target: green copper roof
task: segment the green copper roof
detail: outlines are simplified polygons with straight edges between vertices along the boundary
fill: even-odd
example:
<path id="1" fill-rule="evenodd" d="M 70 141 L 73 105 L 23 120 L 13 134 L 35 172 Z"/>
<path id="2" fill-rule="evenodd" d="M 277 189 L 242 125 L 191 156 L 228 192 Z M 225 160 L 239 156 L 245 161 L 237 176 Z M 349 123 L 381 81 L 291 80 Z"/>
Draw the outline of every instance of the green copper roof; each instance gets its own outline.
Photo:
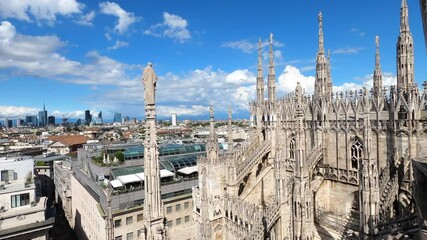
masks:
<path id="1" fill-rule="evenodd" d="M 133 167 L 127 167 L 111 169 L 111 171 L 113 175 L 113 179 L 117 178 L 117 177 L 126 175 L 139 173 L 144 172 L 144 170 L 143 166 L 135 166 Z"/>

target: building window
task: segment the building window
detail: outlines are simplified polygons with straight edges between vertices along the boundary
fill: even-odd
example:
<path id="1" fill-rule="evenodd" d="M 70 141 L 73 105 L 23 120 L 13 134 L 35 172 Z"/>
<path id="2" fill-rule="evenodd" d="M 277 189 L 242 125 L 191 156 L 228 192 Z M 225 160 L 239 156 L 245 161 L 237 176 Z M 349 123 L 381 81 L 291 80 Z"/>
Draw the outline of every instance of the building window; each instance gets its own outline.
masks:
<path id="1" fill-rule="evenodd" d="M 184 205 L 184 209 L 188 209 L 189 207 L 189 202 L 185 202 Z"/>
<path id="2" fill-rule="evenodd" d="M 131 216 L 129 217 L 127 217 L 126 220 L 126 225 L 129 225 L 133 223 L 133 217 Z"/>
<path id="3" fill-rule="evenodd" d="M 166 223 L 167 227 L 172 227 L 172 221 L 167 221 Z"/>
<path id="4" fill-rule="evenodd" d="M 139 222 L 143 220 L 143 214 L 138 214 L 137 217 L 137 222 Z"/>
<path id="5" fill-rule="evenodd" d="M 356 139 L 354 143 L 352 144 L 351 149 L 351 167 L 354 169 L 358 169 L 358 164 L 362 158 L 363 150 L 363 146 L 360 141 L 359 139 Z"/>
<path id="6" fill-rule="evenodd" d="M 118 219 L 114 221 L 114 225 L 116 229 L 117 228 L 121 226 L 121 219 Z"/>
<path id="7" fill-rule="evenodd" d="M 122 236 L 120 235 L 121 236 L 117 236 L 116 235 L 115 240 L 122 240 Z"/>
<path id="8" fill-rule="evenodd" d="M 295 140 L 293 137 L 290 141 L 289 146 L 289 153 L 290 159 L 295 159 Z"/>
<path id="9" fill-rule="evenodd" d="M 20 194 L 11 196 L 11 207 L 13 208 L 28 205 L 30 204 L 29 197 L 29 193 L 24 193 L 26 194 Z"/>
<path id="10" fill-rule="evenodd" d="M 176 221 L 176 225 L 180 225 L 181 223 L 181 218 L 177 218 Z"/>
<path id="11" fill-rule="evenodd" d="M 189 222 L 190 220 L 190 216 L 188 215 L 186 216 L 185 217 L 185 222 Z"/>
<path id="12" fill-rule="evenodd" d="M 172 211 L 172 206 L 168 206 L 167 209 L 167 213 L 171 213 Z"/>
<path id="13" fill-rule="evenodd" d="M 177 204 L 176 207 L 176 211 L 180 211 L 181 207 L 181 204 Z"/>
<path id="14" fill-rule="evenodd" d="M 131 233 L 127 233 L 126 238 L 128 240 L 133 240 L 133 232 L 129 232 Z"/>

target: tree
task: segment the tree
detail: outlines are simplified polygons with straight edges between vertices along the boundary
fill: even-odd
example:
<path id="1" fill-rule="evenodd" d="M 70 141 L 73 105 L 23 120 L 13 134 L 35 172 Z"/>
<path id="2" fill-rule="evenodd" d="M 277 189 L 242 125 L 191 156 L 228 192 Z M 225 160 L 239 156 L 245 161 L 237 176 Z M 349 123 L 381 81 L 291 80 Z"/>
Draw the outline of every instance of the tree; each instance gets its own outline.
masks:
<path id="1" fill-rule="evenodd" d="M 114 153 L 114 157 L 116 158 L 121 162 L 125 161 L 124 160 L 124 156 L 123 152 L 119 151 L 117 151 Z"/>
<path id="2" fill-rule="evenodd" d="M 36 161 L 36 166 L 46 166 L 47 164 L 45 162 L 41 161 Z"/>

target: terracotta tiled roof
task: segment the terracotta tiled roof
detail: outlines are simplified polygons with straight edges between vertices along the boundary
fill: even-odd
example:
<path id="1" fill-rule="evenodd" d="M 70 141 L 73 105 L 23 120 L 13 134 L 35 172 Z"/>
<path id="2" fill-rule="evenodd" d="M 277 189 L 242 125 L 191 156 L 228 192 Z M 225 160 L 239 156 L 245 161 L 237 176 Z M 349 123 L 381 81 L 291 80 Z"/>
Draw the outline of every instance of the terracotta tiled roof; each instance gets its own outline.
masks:
<path id="1" fill-rule="evenodd" d="M 70 146 L 74 145 L 85 144 L 89 138 L 83 135 L 64 135 L 62 136 L 49 136 L 48 138 L 49 140 L 61 142 L 62 144 Z"/>

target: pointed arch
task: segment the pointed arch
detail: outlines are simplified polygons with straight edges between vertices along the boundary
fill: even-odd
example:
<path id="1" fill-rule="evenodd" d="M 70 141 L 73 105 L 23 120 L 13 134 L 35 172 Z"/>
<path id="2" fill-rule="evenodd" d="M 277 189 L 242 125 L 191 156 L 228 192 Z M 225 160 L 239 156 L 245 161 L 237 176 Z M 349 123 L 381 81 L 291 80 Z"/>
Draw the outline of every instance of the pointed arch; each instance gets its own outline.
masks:
<path id="1" fill-rule="evenodd" d="M 356 169 L 357 170 L 361 161 L 363 157 L 363 145 L 361 140 L 357 137 L 356 137 L 350 147 L 351 165 L 352 169 Z"/>
<path id="2" fill-rule="evenodd" d="M 291 159 L 295 159 L 295 152 L 296 148 L 295 143 L 296 145 L 295 138 L 294 136 L 291 136 L 291 139 L 289 141 L 289 158 Z"/>

